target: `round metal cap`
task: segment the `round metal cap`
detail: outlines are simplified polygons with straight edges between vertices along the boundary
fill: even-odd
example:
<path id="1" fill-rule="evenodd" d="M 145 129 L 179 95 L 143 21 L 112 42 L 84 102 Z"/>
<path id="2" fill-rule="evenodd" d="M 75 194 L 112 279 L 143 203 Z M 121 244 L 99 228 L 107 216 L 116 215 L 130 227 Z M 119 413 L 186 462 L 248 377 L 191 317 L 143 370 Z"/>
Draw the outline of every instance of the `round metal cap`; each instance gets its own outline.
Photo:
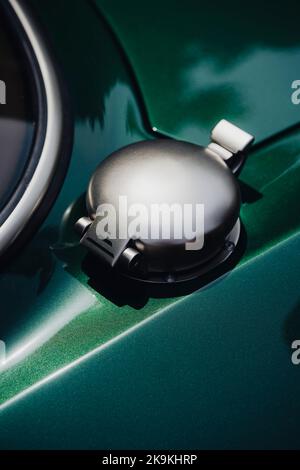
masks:
<path id="1" fill-rule="evenodd" d="M 131 246 L 143 255 L 143 272 L 127 272 L 128 275 L 150 281 L 175 280 L 186 278 L 188 272 L 194 273 L 191 277 L 197 275 L 198 267 L 209 266 L 214 260 L 223 258 L 226 241 L 236 245 L 240 229 L 238 220 L 241 200 L 237 180 L 222 158 L 212 150 L 186 142 L 167 139 L 159 139 L 140 142 L 127 146 L 112 154 L 99 165 L 91 178 L 86 199 L 88 214 L 93 221 L 101 204 L 112 204 L 116 209 L 117 221 L 120 211 L 120 198 L 127 203 L 127 208 L 145 207 L 147 211 L 139 212 L 139 220 L 148 224 L 148 236 L 135 239 Z M 193 241 L 183 233 L 179 238 L 174 225 L 167 238 L 162 234 L 161 225 L 175 222 L 172 215 L 176 213 L 176 208 L 180 207 L 184 214 L 190 214 L 190 228 L 194 227 L 195 238 L 203 236 L 203 246 L 199 249 L 187 249 L 187 243 Z M 162 211 L 162 217 L 149 217 L 154 206 L 171 210 L 170 220 L 166 221 L 166 212 Z M 196 205 L 203 207 L 203 225 L 198 228 Z M 151 233 L 160 234 L 151 238 Z M 204 233 L 195 233 L 200 230 Z"/>

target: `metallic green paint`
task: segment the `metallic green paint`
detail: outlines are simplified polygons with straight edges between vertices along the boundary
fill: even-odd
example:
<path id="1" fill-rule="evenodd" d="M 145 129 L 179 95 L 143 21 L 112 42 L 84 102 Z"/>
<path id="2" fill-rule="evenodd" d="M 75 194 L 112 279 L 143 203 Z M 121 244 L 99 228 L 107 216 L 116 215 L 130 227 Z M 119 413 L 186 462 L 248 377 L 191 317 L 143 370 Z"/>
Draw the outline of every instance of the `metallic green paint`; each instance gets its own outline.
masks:
<path id="1" fill-rule="evenodd" d="M 252 0 L 250 4 L 244 5 L 238 0 L 216 0 L 212 2 L 160 0 L 145 2 L 138 0 L 94 0 L 107 17 L 125 49 L 137 77 L 145 99 L 151 124 L 160 131 L 171 136 L 201 144 L 207 142 L 208 132 L 220 118 L 225 117 L 253 134 L 258 142 L 299 121 L 299 110 L 291 101 L 291 84 L 299 76 L 300 42 L 298 23 L 300 8 L 298 0 L 276 1 L 264 6 L 260 0 Z"/>
<path id="2" fill-rule="evenodd" d="M 237 267 L 229 274 L 188 296 L 179 298 L 151 298 L 137 305 L 118 304 L 93 286 L 82 264 L 86 254 L 73 231 L 73 223 L 82 212 L 83 194 L 90 176 L 98 162 L 114 150 L 129 143 L 153 136 L 150 131 L 135 80 L 117 41 L 93 5 L 82 0 L 60 2 L 31 0 L 48 32 L 70 88 L 76 120 L 74 149 L 66 181 L 56 202 L 40 230 L 17 258 L 2 270 L 0 278 L 1 306 L 1 338 L 7 342 L 8 367 L 0 376 L 1 426 L 0 448 L 43 448 L 190 447 L 295 446 L 300 383 L 298 371 L 290 362 L 290 343 L 300 335 L 298 316 L 300 264 L 299 260 L 300 134 L 294 131 L 252 153 L 240 175 L 243 198 L 242 218 L 247 234 L 246 250 Z M 264 117 L 258 114 L 255 121 L 255 100 L 246 121 L 261 129 L 260 138 L 295 122 L 296 110 L 288 111 L 289 101 L 283 106 L 282 89 L 286 84 L 285 77 L 273 91 L 274 109 L 283 108 L 280 119 L 266 106 Z M 182 113 L 177 108 L 167 122 L 167 114 L 159 121 L 173 128 L 172 133 L 181 138 L 182 120 L 193 119 L 207 134 L 212 120 L 232 116 L 220 108 L 218 100 L 210 101 L 211 118 L 204 120 L 197 116 L 198 102 L 196 98 Z M 141 75 L 131 54 L 151 119 L 158 101 L 146 89 L 146 79 Z M 241 92 L 238 80 L 227 87 L 232 96 Z M 153 62 L 149 80 L 158 91 L 158 83 L 153 75 L 156 69 Z M 284 50 L 288 56 L 294 51 L 289 41 Z M 259 64 L 254 61 L 254 75 L 259 73 Z M 260 127 L 264 118 L 268 125 Z M 176 72 L 170 61 L 170 70 Z"/>
<path id="3" fill-rule="evenodd" d="M 299 281 L 291 283 L 291 279 L 300 279 L 300 236 L 297 234 L 250 261 L 215 283 L 161 312 L 147 323 L 112 343 L 106 349 L 97 351 L 89 357 L 27 392 L 22 399 L 13 401 L 1 411 L 1 448 L 105 449 L 190 449 L 299 448 L 299 397 L 300 387 L 299 368 L 291 364 L 291 341 L 300 334 L 299 311 Z"/>

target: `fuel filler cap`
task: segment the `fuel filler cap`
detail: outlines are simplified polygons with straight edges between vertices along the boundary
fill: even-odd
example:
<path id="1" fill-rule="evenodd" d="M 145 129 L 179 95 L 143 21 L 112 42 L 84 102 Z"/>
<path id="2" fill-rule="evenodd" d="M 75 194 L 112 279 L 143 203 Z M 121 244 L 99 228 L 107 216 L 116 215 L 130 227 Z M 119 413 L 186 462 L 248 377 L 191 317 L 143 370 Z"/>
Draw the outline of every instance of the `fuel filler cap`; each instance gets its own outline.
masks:
<path id="1" fill-rule="evenodd" d="M 223 119 L 216 125 L 211 134 L 211 143 L 206 147 L 167 138 L 142 141 L 125 147 L 113 153 L 100 163 L 91 178 L 88 188 L 86 198 L 87 215 L 78 220 L 75 226 L 81 237 L 81 243 L 97 256 L 95 261 L 119 272 L 123 275 L 139 281 L 155 283 L 171 283 L 194 279 L 207 273 L 230 257 L 235 250 L 240 236 L 240 223 L 239 216 L 241 201 L 239 187 L 236 175 L 244 162 L 247 150 L 254 140 L 253 136 Z"/>

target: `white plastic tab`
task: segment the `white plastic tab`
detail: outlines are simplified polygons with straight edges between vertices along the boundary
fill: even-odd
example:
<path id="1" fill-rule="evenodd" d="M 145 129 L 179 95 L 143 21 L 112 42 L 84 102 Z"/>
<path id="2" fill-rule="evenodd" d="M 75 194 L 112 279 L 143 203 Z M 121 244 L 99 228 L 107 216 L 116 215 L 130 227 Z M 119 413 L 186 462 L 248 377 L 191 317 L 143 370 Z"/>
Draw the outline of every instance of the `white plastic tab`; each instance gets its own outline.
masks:
<path id="1" fill-rule="evenodd" d="M 229 159 L 233 156 L 232 152 L 230 152 L 226 149 L 218 144 L 217 144 L 213 142 L 208 145 L 208 148 L 219 155 L 225 161 Z"/>
<path id="2" fill-rule="evenodd" d="M 214 128 L 211 133 L 211 138 L 212 142 L 218 144 L 230 152 L 234 154 L 244 151 L 254 140 L 254 137 L 228 121 L 223 118 Z"/>

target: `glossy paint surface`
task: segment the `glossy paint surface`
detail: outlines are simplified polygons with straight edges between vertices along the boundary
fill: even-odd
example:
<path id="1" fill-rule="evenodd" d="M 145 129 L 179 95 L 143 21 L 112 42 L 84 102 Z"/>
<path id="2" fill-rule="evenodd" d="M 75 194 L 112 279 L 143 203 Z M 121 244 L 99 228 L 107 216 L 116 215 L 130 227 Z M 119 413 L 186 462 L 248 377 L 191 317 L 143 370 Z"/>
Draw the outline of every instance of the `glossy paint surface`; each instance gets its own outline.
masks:
<path id="1" fill-rule="evenodd" d="M 300 384 L 299 369 L 290 363 L 290 343 L 295 334 L 299 336 L 299 285 L 290 281 L 300 277 L 300 239 L 297 235 L 233 272 L 228 276 L 155 316 L 148 323 L 124 336 L 58 376 L 48 378 L 47 382 L 4 409 L 1 416 L 2 431 L 1 440 L 2 446 L 7 448 L 35 446 L 41 448 L 135 449 L 230 448 L 299 448 L 299 398 Z"/>
<path id="2" fill-rule="evenodd" d="M 291 102 L 291 83 L 299 76 L 300 42 L 298 27 L 300 8 L 298 0 L 277 1 L 264 5 L 258 0 L 246 5 L 237 0 L 205 2 L 190 0 L 175 2 L 171 0 L 144 2 L 137 0 L 121 1 L 95 0 L 110 22 L 114 31 L 119 37 L 135 72 L 144 96 L 152 126 L 169 135 L 196 143 L 207 143 L 208 133 L 221 117 L 225 117 L 256 136 L 259 141 L 299 121 L 299 110 Z"/>
<path id="3" fill-rule="evenodd" d="M 33 5 L 50 37 L 68 83 L 75 114 L 75 140 L 70 167 L 60 195 L 39 232 L 15 259 L 2 268 L 0 279 L 1 305 L 1 338 L 7 346 L 7 361 L 0 376 L 1 428 L 0 447 L 5 448 L 70 448 L 225 447 L 298 446 L 297 423 L 300 376 L 296 367 L 291 364 L 291 342 L 299 337 L 300 221 L 298 206 L 300 195 L 300 136 L 297 129 L 257 149 L 249 157 L 240 177 L 243 200 L 242 218 L 247 236 L 245 252 L 232 272 L 186 297 L 164 298 L 143 297 L 138 287 L 131 299 L 122 296 L 122 286 L 114 285 L 111 292 L 104 289 L 105 281 L 100 274 L 96 284 L 91 282 L 86 265 L 86 254 L 73 231 L 73 223 L 83 213 L 83 198 L 89 179 L 97 164 L 110 153 L 124 145 L 149 137 L 153 138 L 135 78 L 114 35 L 92 3 L 82 1 L 57 3 L 33 0 Z M 220 119 L 220 109 L 216 105 L 213 116 Z M 285 128 L 292 123 L 286 114 Z M 207 120 L 206 137 L 210 126 Z"/>

